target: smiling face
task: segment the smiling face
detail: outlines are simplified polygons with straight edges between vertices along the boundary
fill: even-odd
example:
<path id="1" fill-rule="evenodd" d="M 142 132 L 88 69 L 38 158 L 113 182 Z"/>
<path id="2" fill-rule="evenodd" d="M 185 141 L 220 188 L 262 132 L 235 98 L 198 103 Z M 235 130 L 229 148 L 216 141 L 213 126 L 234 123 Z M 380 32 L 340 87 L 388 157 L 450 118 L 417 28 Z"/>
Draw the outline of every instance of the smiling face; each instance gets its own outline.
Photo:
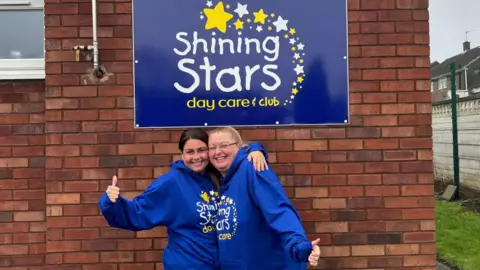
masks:
<path id="1" fill-rule="evenodd" d="M 224 176 L 232 164 L 232 163 L 239 149 L 240 143 L 234 139 L 232 135 L 229 132 L 223 131 L 211 133 L 209 139 L 209 152 L 208 154 L 211 164 Z"/>
<path id="2" fill-rule="evenodd" d="M 190 139 L 186 141 L 186 142 L 183 148 L 182 155 L 182 159 L 185 165 L 193 171 L 198 173 L 202 173 L 205 169 L 209 162 L 208 157 L 208 147 L 203 141 L 195 139 Z"/>

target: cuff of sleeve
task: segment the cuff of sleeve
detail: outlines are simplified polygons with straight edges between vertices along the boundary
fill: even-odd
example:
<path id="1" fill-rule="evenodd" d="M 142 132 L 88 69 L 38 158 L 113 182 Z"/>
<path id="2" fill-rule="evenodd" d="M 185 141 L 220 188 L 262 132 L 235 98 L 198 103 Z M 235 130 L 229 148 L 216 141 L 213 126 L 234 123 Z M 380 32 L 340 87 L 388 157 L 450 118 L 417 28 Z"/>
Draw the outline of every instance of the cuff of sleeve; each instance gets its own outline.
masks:
<path id="1" fill-rule="evenodd" d="M 262 144 L 261 144 L 257 142 L 252 142 L 248 145 L 250 149 L 248 150 L 251 152 L 257 151 L 261 151 L 264 155 L 266 160 L 268 160 L 268 154 Z"/>
<path id="2" fill-rule="evenodd" d="M 99 201 L 99 205 L 102 212 L 103 213 L 104 213 L 108 210 L 113 206 L 115 205 L 115 204 L 111 202 L 106 192 L 104 192 Z"/>
<path id="3" fill-rule="evenodd" d="M 311 242 L 310 242 L 306 241 L 308 242 L 303 242 L 298 244 L 295 249 L 296 249 L 295 251 L 296 257 L 299 262 L 308 262 L 308 258 L 312 251 L 312 246 Z"/>

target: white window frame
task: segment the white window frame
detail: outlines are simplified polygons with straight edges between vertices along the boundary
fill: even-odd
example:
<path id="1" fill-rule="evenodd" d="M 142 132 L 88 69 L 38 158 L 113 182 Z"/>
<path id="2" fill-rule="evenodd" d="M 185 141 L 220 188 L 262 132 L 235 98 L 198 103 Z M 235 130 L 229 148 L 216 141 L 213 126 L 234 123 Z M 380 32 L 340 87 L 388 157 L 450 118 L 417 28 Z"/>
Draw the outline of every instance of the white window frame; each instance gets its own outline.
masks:
<path id="1" fill-rule="evenodd" d="M 441 77 L 443 78 L 439 79 L 439 85 L 438 89 L 441 90 L 446 89 L 447 87 L 447 77 Z"/>
<path id="2" fill-rule="evenodd" d="M 38 59 L 0 59 L 0 80 L 17 80 L 40 79 L 45 79 L 45 57 Z M 7 11 L 28 10 L 44 10 L 44 0 L 0 0 L 0 11 L 9 10 Z"/>

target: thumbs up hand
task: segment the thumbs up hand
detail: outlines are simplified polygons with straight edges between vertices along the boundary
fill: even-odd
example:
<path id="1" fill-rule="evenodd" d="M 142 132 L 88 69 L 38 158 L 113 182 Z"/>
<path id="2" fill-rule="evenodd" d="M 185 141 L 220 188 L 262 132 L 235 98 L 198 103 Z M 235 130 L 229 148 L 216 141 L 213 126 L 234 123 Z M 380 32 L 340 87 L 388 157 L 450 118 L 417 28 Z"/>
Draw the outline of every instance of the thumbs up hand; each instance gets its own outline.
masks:
<path id="1" fill-rule="evenodd" d="M 320 241 L 320 240 L 318 237 L 316 240 L 312 241 L 312 251 L 308 259 L 310 264 L 310 265 L 315 266 L 319 263 L 318 262 L 320 255 L 320 249 L 318 245 Z"/>
<path id="2" fill-rule="evenodd" d="M 117 187 L 117 183 L 118 181 L 117 176 L 113 176 L 112 183 L 110 186 L 109 185 L 106 192 L 109 198 L 112 203 L 116 203 L 120 193 L 120 189 Z"/>

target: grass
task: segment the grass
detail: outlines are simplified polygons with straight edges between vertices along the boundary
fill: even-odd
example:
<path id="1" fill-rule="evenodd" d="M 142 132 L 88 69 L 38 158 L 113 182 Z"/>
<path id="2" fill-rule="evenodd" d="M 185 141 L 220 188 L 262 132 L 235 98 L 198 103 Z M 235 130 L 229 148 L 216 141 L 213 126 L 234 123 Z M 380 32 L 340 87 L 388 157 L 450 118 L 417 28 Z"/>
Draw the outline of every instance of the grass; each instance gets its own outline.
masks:
<path id="1" fill-rule="evenodd" d="M 441 258 L 451 265 L 455 265 L 462 270 L 476 270 L 480 269 L 480 215 L 473 212 L 463 210 L 458 203 L 437 200 L 436 205 L 436 233 L 437 251 Z"/>

